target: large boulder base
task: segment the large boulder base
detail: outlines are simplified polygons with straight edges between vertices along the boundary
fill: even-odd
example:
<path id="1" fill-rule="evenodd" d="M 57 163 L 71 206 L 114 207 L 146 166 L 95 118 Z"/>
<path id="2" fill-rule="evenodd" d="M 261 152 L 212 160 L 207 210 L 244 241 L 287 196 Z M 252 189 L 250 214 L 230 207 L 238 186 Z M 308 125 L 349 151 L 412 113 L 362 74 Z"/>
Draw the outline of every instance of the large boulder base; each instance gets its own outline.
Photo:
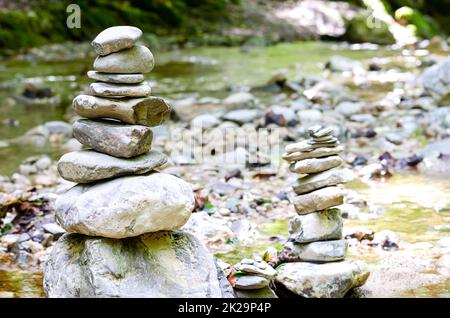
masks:
<path id="1" fill-rule="evenodd" d="M 74 233 L 63 235 L 53 247 L 44 270 L 44 288 L 48 297 L 57 298 L 70 298 L 79 297 L 83 298 L 114 297 L 130 298 L 139 297 L 179 297 L 183 298 L 200 297 L 223 297 L 213 257 L 199 241 L 193 235 L 182 232 L 167 232 L 163 231 L 120 240 L 96 237 L 90 237 Z"/>
<path id="2" fill-rule="evenodd" d="M 65 193 L 58 197 L 55 204 L 57 220 L 66 231 L 79 233 L 92 236 L 100 236 L 119 239 L 164 230 L 177 230 L 187 222 L 194 207 L 194 196 L 191 186 L 180 178 L 165 173 L 152 173 L 144 176 L 128 176 L 85 185 L 81 184 L 75 186 Z"/>

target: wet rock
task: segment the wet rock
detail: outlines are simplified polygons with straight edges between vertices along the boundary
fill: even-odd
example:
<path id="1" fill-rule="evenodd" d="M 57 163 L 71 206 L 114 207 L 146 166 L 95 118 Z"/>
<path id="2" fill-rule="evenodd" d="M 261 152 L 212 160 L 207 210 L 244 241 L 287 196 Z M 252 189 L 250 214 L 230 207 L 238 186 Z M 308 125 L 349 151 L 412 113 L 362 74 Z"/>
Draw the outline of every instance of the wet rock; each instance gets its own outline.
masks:
<path id="1" fill-rule="evenodd" d="M 102 56 L 97 57 L 93 66 L 96 71 L 107 73 L 122 73 L 126 74 L 141 73 L 148 73 L 154 68 L 154 57 L 150 50 L 144 46 L 133 46 L 132 48 Z"/>
<path id="2" fill-rule="evenodd" d="M 260 110 L 256 109 L 241 109 L 237 110 L 234 110 L 229 112 L 222 116 L 223 119 L 226 120 L 230 121 L 235 122 L 242 125 L 242 124 L 249 123 L 260 117 L 261 117 L 262 113 Z"/>
<path id="3" fill-rule="evenodd" d="M 325 240 L 336 240 L 342 238 L 342 232 L 343 222 L 339 209 L 334 208 L 323 211 L 294 217 L 289 223 L 289 240 L 298 243 L 306 243 Z"/>
<path id="4" fill-rule="evenodd" d="M 177 229 L 184 225 L 188 220 L 194 207 L 194 198 L 191 186 L 181 179 L 174 176 L 162 173 L 153 173 L 143 176 L 130 176 L 108 180 L 87 185 L 77 185 L 65 193 L 59 196 L 55 204 L 58 223 L 68 232 L 74 232 L 92 236 L 101 236 L 113 238 L 122 238 L 136 236 L 146 233 L 164 230 L 172 230 Z"/>
<path id="5" fill-rule="evenodd" d="M 352 170 L 346 169 L 335 168 L 333 169 L 316 174 L 312 174 L 302 178 L 297 179 L 297 183 L 293 186 L 294 190 L 297 194 L 301 194 L 310 192 L 314 190 L 326 187 L 349 182 L 353 180 L 354 176 Z"/>
<path id="6" fill-rule="evenodd" d="M 91 83 L 88 90 L 90 94 L 95 96 L 111 98 L 118 97 L 145 97 L 151 94 L 151 89 L 147 82 L 145 82 L 138 84 L 115 84 L 111 83 L 95 82 L 96 83 Z"/>
<path id="7" fill-rule="evenodd" d="M 314 109 L 308 109 L 306 110 L 301 110 L 297 112 L 298 117 L 300 121 L 300 123 L 309 125 L 312 123 L 321 121 L 323 116 L 321 111 Z"/>
<path id="8" fill-rule="evenodd" d="M 116 121 L 96 120 L 98 121 L 82 119 L 74 123 L 73 128 L 73 136 L 82 144 L 100 152 L 116 157 L 131 158 L 146 153 L 150 150 L 153 134 L 149 127 L 138 125 L 125 125 Z"/>
<path id="9" fill-rule="evenodd" d="M 302 244 L 293 242 L 287 242 L 284 246 L 282 256 L 294 261 L 316 262 L 320 263 L 325 262 L 332 262 L 342 260 L 345 258 L 348 246 L 347 241 L 345 239 L 341 240 L 320 241 Z"/>
<path id="10" fill-rule="evenodd" d="M 251 290 L 260 289 L 268 286 L 269 282 L 266 278 L 258 276 L 250 275 L 238 275 L 235 280 L 235 284 L 234 288 L 242 290 Z"/>
<path id="11" fill-rule="evenodd" d="M 256 99 L 251 93 L 245 92 L 237 92 L 227 97 L 223 102 L 229 109 L 242 108 L 250 107 L 255 105 L 256 101 Z"/>
<path id="12" fill-rule="evenodd" d="M 289 108 L 276 105 L 270 107 L 265 114 L 265 125 L 268 125 L 272 123 L 276 124 L 276 125 L 285 127 L 288 126 L 295 126 L 299 121 L 297 114 L 293 110 Z"/>
<path id="13" fill-rule="evenodd" d="M 126 49 L 132 47 L 135 43 L 142 35 L 142 31 L 136 27 L 128 26 L 114 26 L 106 29 L 99 33 L 95 39 L 91 43 L 95 50 L 96 54 L 103 56 L 108 54 Z"/>
<path id="14" fill-rule="evenodd" d="M 336 156 L 331 156 L 323 158 L 316 158 L 306 159 L 299 161 L 295 162 L 290 168 L 291 171 L 296 173 L 305 174 L 316 173 L 328 170 L 337 167 L 341 165 L 343 161 L 340 157 L 335 155 Z"/>
<path id="15" fill-rule="evenodd" d="M 332 56 L 328 62 L 326 63 L 325 68 L 328 69 L 333 72 L 351 72 L 355 70 L 363 70 L 362 64 L 358 61 L 353 60 L 342 56 Z"/>
<path id="16" fill-rule="evenodd" d="M 196 128 L 209 129 L 214 127 L 220 124 L 220 120 L 216 116 L 209 114 L 204 114 L 197 116 L 191 120 L 190 124 L 191 128 Z"/>
<path id="17" fill-rule="evenodd" d="M 236 297 L 239 298 L 253 298 L 251 299 L 258 298 L 278 298 L 271 288 L 267 287 L 263 288 L 254 290 L 236 290 Z"/>
<path id="18" fill-rule="evenodd" d="M 95 71 L 88 71 L 87 74 L 88 77 L 97 81 L 110 83 L 123 84 L 135 84 L 143 82 L 145 78 L 143 74 L 119 74 L 103 73 Z"/>
<path id="19" fill-rule="evenodd" d="M 327 187 L 312 192 L 294 197 L 293 201 L 296 211 L 300 215 L 302 215 L 318 211 L 324 210 L 331 207 L 343 204 L 343 193 L 341 189 L 337 187 Z"/>
<path id="20" fill-rule="evenodd" d="M 297 148 L 289 148 L 285 150 L 293 151 L 291 152 L 287 152 L 282 155 L 282 158 L 290 162 L 295 161 L 313 158 L 320 158 L 335 155 L 340 153 L 344 150 L 342 146 L 338 146 L 336 147 L 329 147 L 317 148 L 310 151 L 306 151 L 304 152 L 300 151 L 299 152 Z"/>
<path id="21" fill-rule="evenodd" d="M 357 102 L 343 101 L 336 106 L 335 110 L 341 114 L 348 117 L 360 113 L 363 109 L 365 104 L 361 102 Z"/>
<path id="22" fill-rule="evenodd" d="M 447 57 L 445 60 L 428 68 L 423 72 L 422 79 L 422 83 L 425 89 L 440 105 L 444 105 L 450 101 L 450 57 Z"/>
<path id="23" fill-rule="evenodd" d="M 244 259 L 239 263 L 234 266 L 235 270 L 250 274 L 255 275 L 261 276 L 270 280 L 274 278 L 276 274 L 276 270 L 274 269 L 268 264 L 262 260 Z"/>
<path id="24" fill-rule="evenodd" d="M 116 119 L 129 124 L 137 124 L 151 127 L 161 125 L 169 116 L 171 108 L 162 98 L 154 97 L 141 98 L 119 99 L 110 99 L 86 95 L 78 95 L 73 101 L 73 108 L 78 115 L 91 119 L 106 118 Z"/>
<path id="25" fill-rule="evenodd" d="M 139 156 L 131 158 L 118 158 L 91 150 L 82 150 L 68 153 L 62 156 L 59 161 L 57 167 L 61 177 L 66 180 L 81 183 L 87 183 L 105 179 L 115 177 L 133 174 L 144 174 L 162 165 L 167 162 L 167 157 L 163 154 L 154 150 Z"/>
<path id="26" fill-rule="evenodd" d="M 75 234 L 65 234 L 53 247 L 44 270 L 44 288 L 47 296 L 52 298 L 81 297 L 118 297 L 122 298 L 147 297 L 223 297 L 213 257 L 199 241 L 192 235 L 178 231 L 174 232 L 167 232 L 163 231 L 120 240 L 87 236 Z"/>
<path id="27" fill-rule="evenodd" d="M 334 262 L 322 264 L 316 264 L 304 262 L 288 263 L 281 265 L 277 270 L 276 281 L 284 286 L 292 292 L 300 296 L 310 298 L 342 298 L 350 289 L 361 286 L 367 281 L 369 274 L 363 262 L 348 260 L 346 261 Z"/>

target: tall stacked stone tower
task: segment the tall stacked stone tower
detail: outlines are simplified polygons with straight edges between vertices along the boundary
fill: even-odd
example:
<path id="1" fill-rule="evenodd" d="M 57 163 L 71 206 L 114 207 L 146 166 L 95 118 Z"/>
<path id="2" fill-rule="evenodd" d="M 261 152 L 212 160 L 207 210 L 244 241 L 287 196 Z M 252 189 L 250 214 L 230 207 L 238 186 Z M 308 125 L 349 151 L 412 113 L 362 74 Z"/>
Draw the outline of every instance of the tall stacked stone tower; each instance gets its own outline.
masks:
<path id="1" fill-rule="evenodd" d="M 298 215 L 289 222 L 289 239 L 279 257 L 280 262 L 288 262 L 277 268 L 276 281 L 295 294 L 306 297 L 343 297 L 351 288 L 363 285 L 369 276 L 364 263 L 350 260 L 344 260 L 347 250 L 347 242 L 342 237 L 343 220 L 339 209 L 333 207 L 343 204 L 343 194 L 338 185 L 351 181 L 353 175 L 350 170 L 339 168 L 343 162 L 339 155 L 343 150 L 334 134 L 332 129 L 318 125 L 308 129 L 310 139 L 286 146 L 286 152 L 282 157 L 290 163 L 290 170 L 300 175 L 293 188 L 296 195 L 293 201 Z"/>
<path id="2" fill-rule="evenodd" d="M 152 88 L 144 81 L 144 74 L 153 70 L 154 58 L 149 49 L 135 44 L 142 34 L 138 28 L 127 26 L 110 27 L 100 33 L 92 43 L 98 56 L 94 63 L 94 71 L 88 71 L 88 77 L 97 81 L 89 85 L 88 95 L 78 95 L 73 102 L 74 112 L 85 118 L 77 121 L 73 126 L 74 138 L 90 149 L 72 152 L 62 156 L 58 164 L 59 173 L 64 179 L 79 183 L 59 197 L 56 203 L 56 217 L 58 222 L 68 233 L 62 236 L 53 247 L 44 270 L 44 287 L 48 297 L 222 297 L 225 281 L 219 281 L 217 268 L 213 258 L 196 238 L 189 234 L 177 230 L 187 222 L 194 207 L 194 194 L 189 184 L 177 177 L 153 170 L 167 162 L 167 157 L 151 148 L 153 134 L 150 128 L 162 124 L 170 112 L 170 107 L 163 99 L 149 96 Z"/>

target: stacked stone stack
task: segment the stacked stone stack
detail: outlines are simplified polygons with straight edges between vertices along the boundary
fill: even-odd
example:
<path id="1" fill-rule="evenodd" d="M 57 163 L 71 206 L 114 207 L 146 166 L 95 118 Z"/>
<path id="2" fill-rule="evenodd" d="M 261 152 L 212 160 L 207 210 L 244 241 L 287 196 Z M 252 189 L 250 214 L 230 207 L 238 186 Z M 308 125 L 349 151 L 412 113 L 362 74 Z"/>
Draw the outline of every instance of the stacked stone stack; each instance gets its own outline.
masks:
<path id="1" fill-rule="evenodd" d="M 289 226 L 289 237 L 279 258 L 288 262 L 279 267 L 276 277 L 276 281 L 295 294 L 306 297 L 342 297 L 352 288 L 362 285 L 367 279 L 369 274 L 365 269 L 364 263 L 344 260 L 347 250 L 347 242 L 342 237 L 343 223 L 340 210 L 334 207 L 343 204 L 343 193 L 339 185 L 349 182 L 354 178 L 351 170 L 339 168 L 343 162 L 339 155 L 344 150 L 337 138 L 333 136 L 333 129 L 318 125 L 308 129 L 310 139 L 286 146 L 286 152 L 282 157 L 290 163 L 290 170 L 300 175 L 293 188 L 296 195 L 293 200 L 298 216 L 291 220 Z"/>
<path id="2" fill-rule="evenodd" d="M 56 203 L 56 217 L 59 224 L 68 232 L 53 247 L 44 270 L 44 287 L 48 297 L 221 297 L 224 284 L 218 278 L 218 271 L 213 257 L 199 241 L 191 235 L 177 230 L 187 222 L 194 207 L 194 196 L 190 185 L 181 179 L 171 175 L 153 171 L 167 161 L 166 155 L 151 149 L 152 135 L 151 127 L 162 124 L 170 112 L 170 107 L 163 99 L 150 96 L 150 87 L 144 80 L 144 73 L 150 72 L 154 65 L 153 55 L 148 48 L 135 44 L 143 32 L 137 28 L 126 26 L 108 28 L 100 33 L 92 43 L 98 56 L 94 63 L 94 71 L 89 71 L 87 76 L 98 81 L 89 85 L 89 95 L 78 95 L 73 102 L 75 112 L 86 119 L 77 120 L 73 127 L 74 138 L 90 149 L 72 152 L 62 156 L 58 164 L 59 173 L 64 179 L 78 183 L 59 197 Z"/>
<path id="3" fill-rule="evenodd" d="M 267 263 L 261 259 L 257 259 L 244 258 L 240 262 L 233 266 L 233 272 L 232 272 L 234 279 L 233 287 L 237 290 L 237 297 L 264 297 L 273 297 L 273 293 L 269 287 L 269 282 L 276 276 L 276 271 Z"/>

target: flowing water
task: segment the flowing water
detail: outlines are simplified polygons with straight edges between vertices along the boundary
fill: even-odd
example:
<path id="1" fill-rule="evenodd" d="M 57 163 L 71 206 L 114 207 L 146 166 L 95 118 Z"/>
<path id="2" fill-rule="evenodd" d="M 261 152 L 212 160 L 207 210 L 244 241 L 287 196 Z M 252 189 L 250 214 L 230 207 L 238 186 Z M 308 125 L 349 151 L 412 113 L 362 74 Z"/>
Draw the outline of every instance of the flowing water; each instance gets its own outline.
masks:
<path id="1" fill-rule="evenodd" d="M 333 55 L 341 55 L 360 60 L 381 56 L 399 55 L 399 52 L 382 50 L 353 51 L 340 49 L 336 50 L 332 43 L 302 42 L 303 43 L 282 44 L 265 48 L 255 48 L 245 51 L 238 48 L 199 48 L 155 54 L 157 65 L 149 77 L 155 95 L 171 97 L 181 97 L 196 93 L 202 96 L 223 97 L 230 93 L 226 89 L 232 85 L 263 85 L 277 71 L 284 69 L 289 77 L 299 74 L 318 74 L 324 62 Z M 33 127 L 54 120 L 68 120 L 64 116 L 72 98 L 88 80 L 85 74 L 92 61 L 85 60 L 61 63 L 36 63 L 5 61 L 0 63 L 0 141 L 18 137 Z M 450 213 L 450 181 L 431 179 L 418 175 L 397 175 L 383 183 L 361 186 L 353 185 L 356 191 L 372 202 L 384 207 L 384 216 L 369 221 L 347 220 L 345 225 L 356 226 L 360 225 L 376 231 L 388 229 L 395 231 L 407 242 L 433 242 L 449 235 Z M 0 297 L 43 297 L 40 273 L 3 269 L 0 263 Z M 50 87 L 56 94 L 60 94 L 63 100 L 61 106 L 28 106 L 18 103 L 13 105 L 6 100 L 12 94 L 20 94 L 24 88 L 24 79 L 39 83 L 39 87 Z M 261 224 L 259 229 L 263 237 L 256 246 L 236 248 L 234 252 L 219 256 L 228 262 L 234 262 L 256 250 L 260 250 L 269 245 L 280 248 L 280 244 L 274 237 L 286 238 L 287 232 L 287 225 L 284 221 L 267 224 Z M 0 147 L 0 175 L 11 175 L 17 168 L 20 162 L 31 155 L 45 153 L 56 159 L 62 150 L 49 148 L 37 148 L 29 146 Z M 449 284 L 442 283 L 435 286 L 426 286 L 415 294 L 407 293 L 402 296 L 446 296 L 450 290 Z M 13 127 L 7 123 L 10 119 L 17 120 L 19 125 Z M 367 98 L 372 97 L 365 92 Z"/>

